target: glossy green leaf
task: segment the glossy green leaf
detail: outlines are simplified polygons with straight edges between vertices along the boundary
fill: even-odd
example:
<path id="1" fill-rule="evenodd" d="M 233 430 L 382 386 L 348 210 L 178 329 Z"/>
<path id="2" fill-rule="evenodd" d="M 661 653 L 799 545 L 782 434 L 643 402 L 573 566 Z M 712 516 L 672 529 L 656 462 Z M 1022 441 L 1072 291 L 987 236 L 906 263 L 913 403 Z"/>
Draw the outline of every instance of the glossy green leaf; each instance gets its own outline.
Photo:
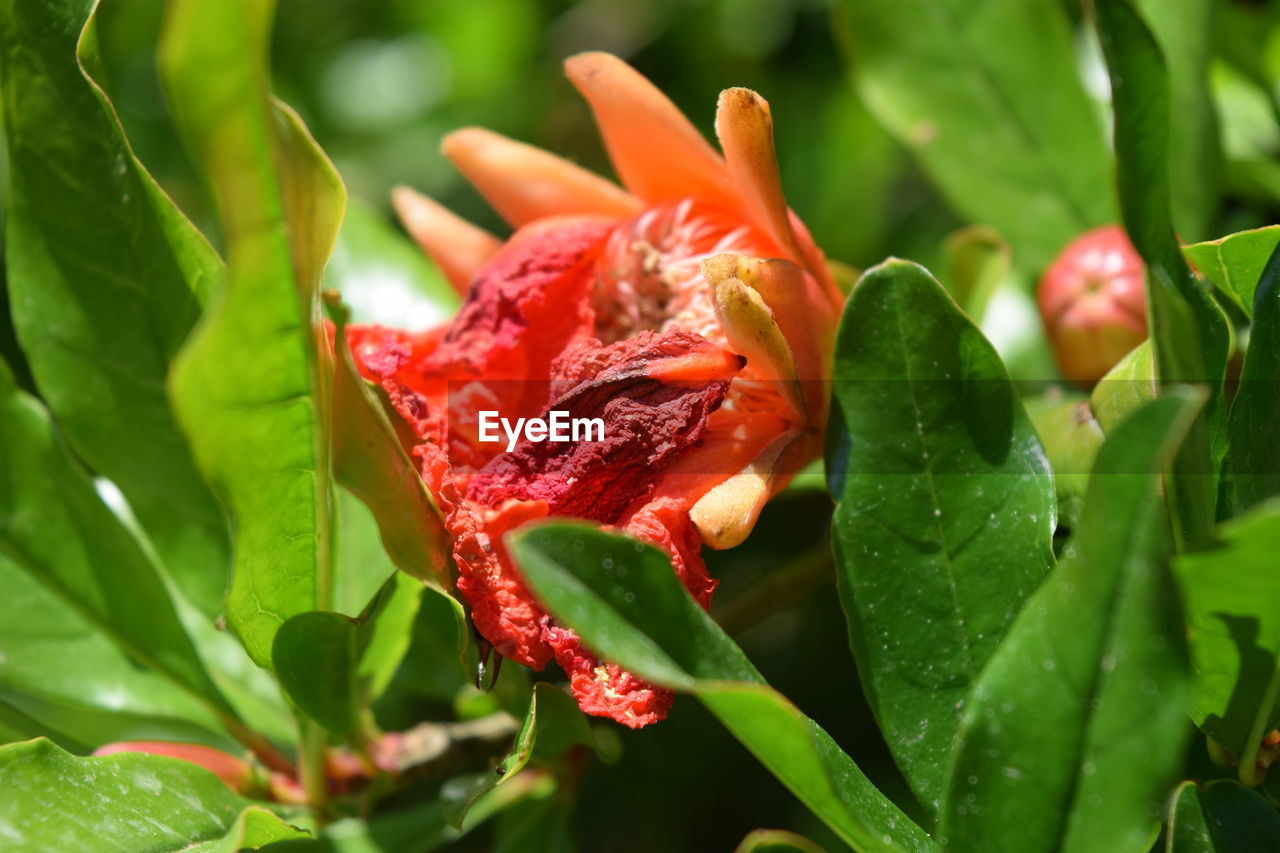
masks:
<path id="1" fill-rule="evenodd" d="M 574 798 L 559 790 L 552 790 L 540 796 L 528 798 L 498 816 L 495 824 L 493 853 L 575 853 L 580 848 L 574 842 L 574 829 L 571 823 Z"/>
<path id="2" fill-rule="evenodd" d="M 369 705 L 386 689 L 410 645 L 412 630 L 424 587 L 419 581 L 397 572 L 388 579 L 356 620 L 336 612 L 314 611 L 293 616 L 277 632 L 273 647 L 273 666 L 282 686 L 295 704 L 326 729 L 358 744 L 369 731 Z"/>
<path id="3" fill-rule="evenodd" d="M 358 627 L 354 620 L 335 612 L 312 611 L 293 616 L 278 629 L 273 640 L 272 664 L 283 689 L 298 707 L 327 730 L 352 740 L 358 740 L 361 733 L 361 697 L 357 670 L 359 658 Z"/>
<path id="4" fill-rule="evenodd" d="M 350 616 L 357 616 L 397 569 L 385 551 L 376 520 L 365 504 L 346 489 L 340 486 L 334 490 L 331 542 L 333 547 L 332 568 L 333 583 L 332 604 L 334 610 Z"/>
<path id="5" fill-rule="evenodd" d="M 750 832 L 736 848 L 735 853 L 824 853 L 823 849 L 811 841 L 794 833 L 783 830 L 761 829 Z"/>
<path id="6" fill-rule="evenodd" d="M 11 163 L 5 259 L 14 324 L 42 395 L 77 454 L 121 489 L 165 564 L 188 598 L 210 616 L 220 613 L 229 556 L 226 524 L 220 508 L 201 478 L 169 407 L 164 386 L 169 364 L 196 320 L 221 263 L 212 248 L 159 188 L 132 153 L 110 101 L 92 74 L 97 65 L 93 0 L 5 0 L 0 5 L 0 78 L 3 82 L 4 126 Z"/>
<path id="7" fill-rule="evenodd" d="M 515 531 L 507 540 L 530 587 L 558 620 L 578 631 L 586 644 L 600 655 L 657 684 L 694 693 L 749 750 L 808 807 L 850 845 L 861 851 L 921 851 L 937 849 L 924 832 L 878 791 L 822 728 L 769 686 L 741 650 L 692 599 L 671 570 L 668 555 L 651 546 L 580 523 L 550 522 Z"/>
<path id="8" fill-rule="evenodd" d="M 1101 450 L 1089 486 L 1079 530 L 1062 562 L 1027 604 L 974 687 L 960 727 L 940 832 L 950 849 L 1134 853 L 1148 850 L 1182 756 L 1190 694 L 1181 611 L 1165 562 L 1167 530 L 1159 496 L 1160 480 L 1203 402 L 1204 394 L 1174 389 L 1138 412 L 1110 435 Z"/>
<path id="9" fill-rule="evenodd" d="M 1179 787 L 1174 801 L 1167 838 L 1166 853 L 1271 853 L 1280 848 L 1280 816 L 1262 797 L 1240 784 L 1229 780 L 1212 781 L 1203 790 L 1190 781 Z"/>
<path id="10" fill-rule="evenodd" d="M 1254 307 L 1254 293 L 1268 259 L 1280 241 L 1280 224 L 1229 235 L 1216 240 L 1183 246 L 1183 253 L 1196 269 L 1247 314 L 1251 315 Z"/>
<path id="11" fill-rule="evenodd" d="M 536 757 L 545 762 L 554 762 L 575 745 L 597 749 L 597 743 L 585 716 L 571 696 L 559 687 L 540 681 L 533 686 L 532 699 L 511 749 L 493 773 L 477 777 L 476 784 L 463 791 L 448 804 L 446 813 L 452 826 L 461 827 L 471 809 L 486 795 L 500 785 L 511 781 Z"/>
<path id="12" fill-rule="evenodd" d="M 317 302 L 321 269 L 336 236 L 345 198 L 340 179 L 294 114 L 269 102 L 266 66 L 273 3 L 268 0 L 231 0 L 215 3 L 181 0 L 171 4 L 160 59 L 176 116 L 212 186 L 228 249 L 227 285 L 175 364 L 170 391 L 199 463 L 233 516 L 234 556 L 227 620 L 257 664 L 268 665 L 273 634 L 290 616 L 327 605 L 329 582 L 329 369 Z"/>
<path id="13" fill-rule="evenodd" d="M 1171 95 L 1165 60 L 1153 35 L 1129 0 L 1098 0 L 1095 9 L 1098 29 L 1111 80 L 1115 118 L 1116 171 L 1123 219 L 1130 239 L 1145 263 L 1149 326 L 1154 343 L 1157 374 L 1163 383 L 1207 383 L 1212 393 L 1203 415 L 1188 435 L 1175 462 L 1171 484 L 1176 543 L 1193 548 L 1208 542 L 1214 513 L 1214 491 L 1211 477 L 1224 446 L 1218 428 L 1222 420 L 1221 389 L 1230 343 L 1230 330 L 1221 309 L 1198 283 L 1181 254 L 1173 225 L 1169 141 L 1171 122 Z"/>
<path id="14" fill-rule="evenodd" d="M 1212 0 L 1138 0 L 1137 5 L 1156 39 L 1167 62 L 1172 113 L 1179 118 L 1170 127 L 1169 156 L 1173 221 L 1182 239 L 1202 239 L 1218 211 L 1222 156 L 1219 146 L 1218 121 L 1210 88 L 1209 71 L 1213 48 L 1215 4 Z"/>
<path id="15" fill-rule="evenodd" d="M 211 772 L 183 760 L 137 753 L 119 753 L 105 757 L 75 758 L 44 739 L 0 747 L 0 818 L 0 851 L 51 851 L 157 853 L 196 851 L 221 853 L 307 835 L 232 792 Z"/>
<path id="16" fill-rule="evenodd" d="M 1013 246 L 1014 262 L 1026 270 L 1039 270 L 1080 231 L 1115 219 L 1104 134 L 1076 75 L 1071 28 L 1062 5 L 1054 0 L 992 0 L 977 8 L 960 0 L 848 0 L 841 4 L 855 83 L 872 113 L 902 143 L 912 150 L 955 208 L 970 221 L 995 227 Z"/>
<path id="17" fill-rule="evenodd" d="M 1235 515 L 1266 499 L 1280 494 L 1280 442 L 1276 441 L 1275 430 L 1280 421 L 1280 244 L 1276 245 L 1259 279 L 1254 296 L 1252 328 L 1241 371 L 1239 385 L 1228 416 L 1228 447 L 1222 470 L 1222 496 L 1225 505 L 1223 515 Z"/>
<path id="18" fill-rule="evenodd" d="M 1276 556 L 1280 551 L 1280 504 L 1273 501 L 1219 529 L 1220 543 L 1215 549 L 1179 556 L 1174 565 L 1186 602 L 1196 683 L 1193 719 L 1207 733 L 1239 759 L 1241 780 L 1253 786 L 1262 782 L 1255 762 L 1263 737 L 1277 722 L 1277 700 L 1280 696 L 1280 574 L 1276 570 Z"/>
<path id="19" fill-rule="evenodd" d="M 348 205 L 332 256 L 324 274 L 325 286 L 338 290 L 356 322 L 381 324 L 397 328 L 418 330 L 437 326 L 451 317 L 460 302 L 458 294 L 418 247 L 388 224 L 377 210 L 353 198 Z"/>
<path id="20" fill-rule="evenodd" d="M 385 552 L 398 568 L 426 584 L 430 594 L 443 598 L 451 606 L 459 655 L 467 648 L 469 632 L 462 606 L 451 593 L 452 583 L 448 573 L 449 537 L 440 512 L 423 481 L 418 468 L 405 451 L 388 416 L 381 396 L 358 374 L 345 339 L 346 314 L 340 303 L 329 303 L 335 326 L 335 350 L 333 448 L 334 473 L 337 479 L 365 504 L 377 522 Z"/>
<path id="21" fill-rule="evenodd" d="M 179 620 L 164 583 L 142 547 L 101 500 L 90 479 L 58 437 L 48 415 L 40 403 L 16 387 L 7 366 L 0 362 L 0 550 L 6 559 L 48 589 L 114 641 L 124 652 L 176 683 L 216 713 L 230 717 L 233 712 L 215 686 Z"/>
<path id="22" fill-rule="evenodd" d="M 175 728 L 204 729 L 206 739 L 221 728 L 218 718 L 205 704 L 161 674 L 142 667 L 113 641 L 110 633 L 98 627 L 69 602 L 11 560 L 0 555 L 0 589 L 5 590 L 0 606 L 0 692 L 17 692 L 23 705 L 53 703 L 81 710 L 84 714 L 62 714 L 65 733 L 93 748 L 110 740 L 155 738 Z M 45 710 L 40 718 L 52 725 L 54 715 Z"/>
<path id="23" fill-rule="evenodd" d="M 1158 383 L 1156 379 L 1153 348 L 1149 338 L 1128 354 L 1110 370 L 1094 388 L 1090 395 L 1090 407 L 1103 431 L 1108 432 L 1116 428 L 1124 420 L 1158 395 Z"/>
<path id="24" fill-rule="evenodd" d="M 359 645 L 357 672 L 370 700 L 376 699 L 386 690 L 411 644 L 413 628 L 425 589 L 422 582 L 398 572 L 387 580 L 360 616 Z"/>
<path id="25" fill-rule="evenodd" d="M 847 303 L 836 343 L 833 395 L 837 410 L 826 468 L 831 491 L 838 501 L 833 522 L 838 585 L 849 627 L 850 641 L 869 702 L 912 789 L 932 813 L 940 806 L 951 746 L 967 692 L 1023 604 L 1052 567 L 1056 508 L 1052 475 L 1042 445 L 994 349 L 923 267 L 904 261 L 890 261 L 865 273 Z"/>
<path id="26" fill-rule="evenodd" d="M 331 312 L 336 328 L 335 340 L 336 366 L 334 386 L 334 468 L 337 479 L 367 505 L 377 521 L 387 553 L 400 569 L 443 591 L 448 583 L 446 564 L 449 538 L 440 512 L 422 480 L 419 469 L 404 450 L 378 396 L 357 371 L 345 339 L 345 315 L 341 306 L 331 302 Z"/>

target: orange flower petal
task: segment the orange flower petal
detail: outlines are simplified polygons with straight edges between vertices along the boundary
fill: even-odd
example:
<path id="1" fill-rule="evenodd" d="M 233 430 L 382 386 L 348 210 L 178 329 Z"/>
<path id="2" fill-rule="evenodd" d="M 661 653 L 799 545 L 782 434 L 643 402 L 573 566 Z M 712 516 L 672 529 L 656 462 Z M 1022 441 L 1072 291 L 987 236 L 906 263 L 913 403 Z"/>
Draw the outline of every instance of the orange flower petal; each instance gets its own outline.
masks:
<path id="1" fill-rule="evenodd" d="M 716 132 L 724 152 L 730 177 L 749 215 L 756 226 L 772 237 L 794 262 L 805 262 L 790 225 L 790 216 L 784 194 L 773 142 L 773 124 L 768 104 L 759 94 L 744 88 L 732 88 L 723 91 L 719 98 L 716 119 Z"/>
<path id="2" fill-rule="evenodd" d="M 473 277 L 502 245 L 497 237 L 459 217 L 438 203 L 408 187 L 401 186 L 393 190 L 392 199 L 396 212 L 407 231 L 424 251 L 436 262 L 455 289 L 463 295 Z"/>
<path id="3" fill-rule="evenodd" d="M 692 196 L 721 201 L 731 208 L 736 197 L 729 184 L 724 161 L 677 107 L 640 73 L 615 56 L 597 51 L 573 56 L 564 63 L 568 78 L 588 101 L 616 171 L 626 187 L 649 202 Z"/>
<path id="4" fill-rule="evenodd" d="M 635 215 L 641 208 L 641 201 L 603 178 L 539 148 L 520 143 L 482 128 L 464 128 L 445 136 L 441 151 L 467 178 L 502 217 L 516 227 L 544 217 L 560 215 L 600 215 L 619 218 Z"/>

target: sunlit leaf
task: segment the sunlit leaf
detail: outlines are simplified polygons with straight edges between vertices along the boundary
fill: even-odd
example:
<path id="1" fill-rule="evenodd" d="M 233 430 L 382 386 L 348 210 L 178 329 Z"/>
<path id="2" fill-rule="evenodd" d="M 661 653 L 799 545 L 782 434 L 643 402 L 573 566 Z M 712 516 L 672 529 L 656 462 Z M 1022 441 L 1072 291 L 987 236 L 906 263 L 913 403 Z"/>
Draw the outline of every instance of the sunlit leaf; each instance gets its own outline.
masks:
<path id="1" fill-rule="evenodd" d="M 0 845 L 12 850 L 154 853 L 189 851 L 224 853 L 286 839 L 306 837 L 306 833 L 287 824 L 267 810 L 233 793 L 212 773 L 187 761 L 139 753 L 119 753 L 103 757 L 81 758 L 70 755 L 47 741 L 38 740 L 0 747 L 0 788 L 6 792 L 0 803 Z"/>
<path id="2" fill-rule="evenodd" d="M 1255 761 L 1264 736 L 1277 723 L 1277 699 L 1280 694 L 1280 574 L 1276 570 L 1276 556 L 1280 551 L 1280 505 L 1271 502 L 1219 529 L 1220 543 L 1217 548 L 1180 556 L 1174 564 L 1186 600 L 1196 687 L 1193 717 L 1203 730 L 1239 759 L 1241 779 L 1252 786 L 1260 783 L 1262 774 Z"/>
<path id="3" fill-rule="evenodd" d="M 91 19 L 97 4 L 88 0 L 54 3 L 43 0 L 5 0 L 0 6 L 0 78 L 3 82 L 4 125 L 10 161 L 5 262 L 14 323 L 42 396 L 77 453 L 123 492 L 166 566 L 187 597 L 210 618 L 220 613 L 229 557 L 227 528 L 220 508 L 201 478 L 169 407 L 164 386 L 170 363 L 197 319 L 222 265 L 211 246 L 162 192 L 132 153 L 111 102 L 91 72 L 97 68 L 97 43 Z"/>
<path id="4" fill-rule="evenodd" d="M 1229 235 L 1216 240 L 1184 246 L 1183 253 L 1196 269 L 1247 314 L 1252 315 L 1254 303 L 1254 292 L 1268 259 L 1280 241 L 1280 224 Z"/>
<path id="5" fill-rule="evenodd" d="M 258 664 L 268 666 L 273 634 L 291 615 L 326 606 L 329 592 L 329 366 L 319 307 L 319 276 L 341 221 L 344 193 L 340 179 L 293 112 L 269 103 L 266 68 L 272 3 L 262 0 L 230 0 L 218 3 L 178 0 L 171 4 L 161 52 L 162 71 L 177 118 L 213 188 L 227 246 L 228 269 L 225 289 L 176 361 L 170 390 L 200 465 L 232 514 L 235 556 L 227 605 L 228 622 Z"/>
<path id="6" fill-rule="evenodd" d="M 905 145 L 912 149 L 953 206 L 971 221 L 993 226 L 1010 241 L 1015 264 L 1032 271 L 1040 270 L 1066 244 L 1084 230 L 1115 219 L 1104 136 L 1075 71 L 1071 30 L 1063 5 L 1053 0 L 994 0 L 976 8 L 960 0 L 848 0 L 841 5 L 856 86 L 873 114 Z"/>

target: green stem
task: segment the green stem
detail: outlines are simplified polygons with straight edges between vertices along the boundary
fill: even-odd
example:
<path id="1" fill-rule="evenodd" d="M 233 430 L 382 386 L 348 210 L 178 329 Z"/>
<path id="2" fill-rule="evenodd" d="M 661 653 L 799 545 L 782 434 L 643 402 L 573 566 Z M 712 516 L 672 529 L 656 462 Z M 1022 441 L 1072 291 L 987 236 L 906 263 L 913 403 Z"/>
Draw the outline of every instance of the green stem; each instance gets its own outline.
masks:
<path id="1" fill-rule="evenodd" d="M 298 763 L 299 779 L 308 803 L 316 820 L 322 825 L 327 822 L 328 804 L 328 791 L 325 768 L 327 741 L 326 733 L 322 727 L 299 712 L 297 716 L 299 729 Z"/>

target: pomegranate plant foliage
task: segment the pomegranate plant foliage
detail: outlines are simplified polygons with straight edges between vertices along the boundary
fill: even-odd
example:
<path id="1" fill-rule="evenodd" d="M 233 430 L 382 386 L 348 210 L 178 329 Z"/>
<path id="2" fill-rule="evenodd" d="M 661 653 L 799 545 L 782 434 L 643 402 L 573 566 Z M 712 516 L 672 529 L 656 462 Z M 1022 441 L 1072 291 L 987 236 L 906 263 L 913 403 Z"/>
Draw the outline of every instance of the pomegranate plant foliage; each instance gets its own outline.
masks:
<path id="1" fill-rule="evenodd" d="M 1207 22 L 1241 13 L 1209 0 L 1095 0 L 1078 16 L 1055 0 L 840 0 L 831 24 L 852 58 L 853 87 L 843 96 L 893 171 L 903 167 L 893 137 L 966 226 L 924 253 L 949 259 L 948 291 L 920 264 L 891 258 L 861 274 L 839 267 L 848 294 L 833 351 L 824 494 L 815 476 L 777 498 L 832 513 L 829 540 L 791 559 L 808 518 L 782 515 L 783 544 L 751 540 L 707 561 L 727 589 L 735 569 L 762 574 L 705 611 L 672 571 L 670 554 L 610 529 L 566 520 L 531 523 L 476 546 L 510 552 L 526 590 L 592 657 L 604 692 L 613 666 L 680 697 L 657 732 L 633 733 L 584 715 L 553 669 L 538 683 L 487 645 L 454 593 L 453 543 L 384 387 L 366 383 L 347 343 L 347 319 L 393 323 L 388 294 L 410 295 L 407 312 L 443 322 L 459 304 L 443 277 L 365 201 L 348 206 L 342 175 L 270 82 L 274 0 L 169 0 L 157 57 L 170 108 L 215 210 L 206 236 L 152 177 L 127 140 L 99 54 L 97 0 L 0 0 L 0 88 L 8 162 L 4 286 L 15 335 L 0 362 L 0 851 L 274 851 L 643 849 L 643 828 L 684 807 L 708 824 L 670 849 L 693 849 L 724 819 L 739 850 L 1243 852 L 1280 849 L 1279 785 L 1268 769 L 1280 756 L 1280 589 L 1274 562 L 1280 535 L 1280 225 L 1221 235 L 1218 204 L 1234 187 L 1213 69 L 1220 60 Z M 1080 232 L 1119 219 L 1145 263 L 1149 336 L 1088 397 L 1050 376 L 1048 395 L 1009 376 L 1007 302 Z M 742 779 L 704 763 L 722 729 L 757 762 L 787 830 L 733 813 Z M 788 644 L 825 612 L 836 622 L 835 644 Z M 247 772 L 225 784 L 199 761 L 212 750 Z M 688 804 L 669 797 L 694 769 L 715 774 Z M 773 138 L 764 100 L 752 103 L 757 143 Z M 759 497 L 750 468 L 730 484 Z M 752 154 L 772 175 L 772 148 Z"/>

